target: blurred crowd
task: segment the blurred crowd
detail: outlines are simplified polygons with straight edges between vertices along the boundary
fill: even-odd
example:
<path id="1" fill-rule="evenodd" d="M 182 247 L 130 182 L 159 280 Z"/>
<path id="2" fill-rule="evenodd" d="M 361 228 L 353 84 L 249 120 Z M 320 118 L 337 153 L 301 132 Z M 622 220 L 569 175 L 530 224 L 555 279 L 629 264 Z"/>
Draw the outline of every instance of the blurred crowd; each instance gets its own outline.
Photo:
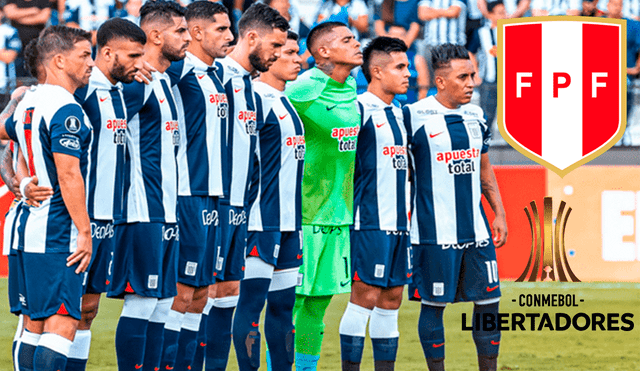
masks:
<path id="1" fill-rule="evenodd" d="M 497 23 L 498 19 L 534 16 L 561 15 L 577 15 L 627 19 L 627 70 L 629 79 L 628 114 L 634 103 L 634 87 L 640 87 L 638 55 L 640 48 L 640 0 L 388 0 L 259 0 L 276 9 L 289 20 L 291 28 L 301 36 L 301 51 L 305 50 L 305 37 L 314 25 L 325 20 L 340 21 L 348 25 L 363 45 L 376 36 L 388 36 L 400 38 L 408 45 L 411 65 L 411 88 L 408 94 L 400 98 L 402 104 L 414 102 L 428 95 L 433 90 L 429 65 L 431 47 L 446 42 L 465 45 L 473 55 L 473 61 L 477 69 L 477 102 L 484 109 L 488 122 L 494 122 L 497 99 Z M 28 83 L 29 76 L 23 67 L 21 54 L 22 48 L 46 26 L 52 24 L 64 24 L 83 28 L 94 33 L 103 22 L 112 17 L 123 17 L 136 22 L 144 0 L 4 0 L 2 11 L 3 22 L 0 26 L 0 87 L 3 93 L 9 92 L 17 85 Z M 222 0 L 235 21 L 255 0 Z M 360 91 L 365 91 L 367 83 L 361 72 L 355 71 Z M 303 57 L 305 69 L 313 66 L 313 60 L 308 53 Z M 176 0 L 184 6 L 193 0 Z"/>

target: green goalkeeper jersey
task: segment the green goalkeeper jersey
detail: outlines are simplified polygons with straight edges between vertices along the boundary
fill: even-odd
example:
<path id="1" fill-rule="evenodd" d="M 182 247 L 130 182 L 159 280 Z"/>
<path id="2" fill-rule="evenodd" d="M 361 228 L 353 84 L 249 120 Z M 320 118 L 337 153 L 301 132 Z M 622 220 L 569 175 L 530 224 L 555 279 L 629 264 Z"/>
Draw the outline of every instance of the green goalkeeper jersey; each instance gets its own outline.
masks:
<path id="1" fill-rule="evenodd" d="M 318 69 L 313 67 L 287 86 L 286 93 L 304 123 L 306 148 L 303 180 L 302 185 L 302 224 L 336 226 L 353 224 L 353 202 L 354 170 L 357 138 L 360 127 L 360 115 L 357 108 L 355 79 L 349 76 L 344 84 L 337 82 Z"/>

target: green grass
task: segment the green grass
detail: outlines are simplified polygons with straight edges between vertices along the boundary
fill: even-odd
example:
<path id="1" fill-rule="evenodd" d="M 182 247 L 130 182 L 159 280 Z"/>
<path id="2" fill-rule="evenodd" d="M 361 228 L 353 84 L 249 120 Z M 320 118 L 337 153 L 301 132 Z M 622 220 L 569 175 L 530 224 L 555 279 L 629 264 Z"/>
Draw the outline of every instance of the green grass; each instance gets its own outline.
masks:
<path id="1" fill-rule="evenodd" d="M 565 312 L 570 315 L 580 312 L 589 313 L 633 313 L 635 325 L 634 331 L 584 331 L 570 330 L 559 332 L 546 329 L 542 331 L 503 331 L 498 370 L 565 371 L 640 370 L 640 284 L 548 283 L 523 284 L 504 282 L 502 286 L 503 298 L 500 312 L 542 313 Z M 464 303 L 449 306 L 445 313 L 447 371 L 477 370 L 476 356 L 470 331 L 461 331 L 461 312 L 471 313 L 472 304 Z M 117 370 L 114 347 L 114 333 L 121 307 L 121 301 L 103 299 L 99 315 L 93 326 L 93 339 L 88 370 L 113 371 Z M 426 365 L 417 332 L 417 322 L 420 306 L 413 302 L 405 302 L 402 306 L 399 319 L 401 336 L 396 370 L 401 371 L 426 370 Z M 320 370 L 340 370 L 340 358 L 338 325 L 348 299 L 346 294 L 335 298 L 329 308 L 325 320 L 327 325 L 320 364 Z M 511 301 L 521 294 L 543 294 L 552 293 L 575 294 L 578 300 L 585 300 L 576 308 L 522 308 Z M 0 311 L 0 370 L 11 370 L 10 347 L 17 319 L 8 312 L 8 306 L 5 302 Z M 366 342 L 362 370 L 373 370 L 373 365 L 370 342 Z M 0 297 L 6 298 L 7 279 L 0 279 Z M 237 370 L 233 350 L 228 370 Z"/>

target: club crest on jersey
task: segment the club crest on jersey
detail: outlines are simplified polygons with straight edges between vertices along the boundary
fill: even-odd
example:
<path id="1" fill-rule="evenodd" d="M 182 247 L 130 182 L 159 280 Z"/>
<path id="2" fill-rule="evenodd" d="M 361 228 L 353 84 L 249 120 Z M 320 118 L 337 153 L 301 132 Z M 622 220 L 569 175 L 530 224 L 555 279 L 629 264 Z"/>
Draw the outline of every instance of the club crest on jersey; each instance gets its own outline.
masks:
<path id="1" fill-rule="evenodd" d="M 114 135 L 114 144 L 119 145 L 125 145 L 125 137 L 126 133 L 127 123 L 125 119 L 108 119 L 107 122 L 106 128 L 113 131 Z"/>
<path id="2" fill-rule="evenodd" d="M 331 137 L 338 140 L 339 150 L 340 152 L 351 151 L 356 151 L 357 138 L 360 128 L 358 125 L 353 127 L 335 128 L 332 129 Z"/>
<path id="3" fill-rule="evenodd" d="M 302 135 L 298 136 L 288 137 L 285 142 L 286 146 L 290 147 L 294 147 L 294 153 L 295 159 L 300 161 L 304 160 L 305 150 L 306 152 L 305 137 Z"/>
<path id="4" fill-rule="evenodd" d="M 503 138 L 516 150 L 562 177 L 574 169 L 598 157 L 622 138 L 626 127 L 626 108 L 624 102 L 627 87 L 626 60 L 626 21 L 622 19 L 556 16 L 498 20 L 498 125 Z"/>
<path id="5" fill-rule="evenodd" d="M 475 139 L 480 139 L 482 136 L 480 125 L 476 122 L 472 122 L 467 125 L 469 130 L 470 136 Z"/>
<path id="6" fill-rule="evenodd" d="M 174 146 L 179 146 L 180 140 L 179 129 L 179 125 L 178 121 L 170 120 L 172 121 L 167 121 L 165 125 L 165 130 L 172 133 L 172 142 Z"/>
<path id="7" fill-rule="evenodd" d="M 65 127 L 69 132 L 74 134 L 79 132 L 81 127 L 81 126 L 80 122 L 78 118 L 74 116 L 69 116 L 65 121 Z"/>
<path id="8" fill-rule="evenodd" d="M 478 158 L 481 154 L 480 150 L 474 148 L 464 150 L 458 150 L 442 152 L 438 152 L 436 155 L 436 162 L 444 162 L 447 166 L 448 174 L 457 175 L 471 174 L 476 171 L 475 163 L 474 159 Z"/>
<path id="9" fill-rule="evenodd" d="M 217 105 L 217 113 L 219 118 L 226 118 L 227 116 L 228 108 L 228 104 L 227 95 L 225 94 L 210 94 L 209 97 L 209 102 Z"/>
<path id="10" fill-rule="evenodd" d="M 252 135 L 257 135 L 256 115 L 256 111 L 240 111 L 238 114 L 238 120 L 245 123 L 245 129 L 247 134 Z"/>

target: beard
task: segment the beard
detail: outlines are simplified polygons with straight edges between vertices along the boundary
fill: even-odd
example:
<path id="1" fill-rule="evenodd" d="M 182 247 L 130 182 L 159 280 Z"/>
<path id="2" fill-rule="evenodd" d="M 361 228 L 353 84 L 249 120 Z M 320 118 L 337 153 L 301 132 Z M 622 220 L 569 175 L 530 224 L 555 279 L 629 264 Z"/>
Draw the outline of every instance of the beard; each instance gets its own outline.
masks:
<path id="1" fill-rule="evenodd" d="M 171 62 L 174 62 L 182 60 L 185 58 L 185 53 L 183 52 L 183 48 L 177 49 L 170 47 L 166 44 L 164 44 L 162 49 L 162 53 L 165 58 Z"/>
<path id="2" fill-rule="evenodd" d="M 124 83 L 130 83 L 134 81 L 135 74 L 132 73 L 130 77 L 125 70 L 125 66 L 119 63 L 117 54 L 115 57 L 114 64 L 110 72 L 112 78 L 117 81 Z M 136 68 L 133 72 L 137 72 Z"/>
<path id="3" fill-rule="evenodd" d="M 261 44 L 256 47 L 256 48 L 253 52 L 249 54 L 249 59 L 250 63 L 254 69 L 260 72 L 267 72 L 269 68 L 266 64 L 261 61 L 260 55 L 262 51 Z"/>

